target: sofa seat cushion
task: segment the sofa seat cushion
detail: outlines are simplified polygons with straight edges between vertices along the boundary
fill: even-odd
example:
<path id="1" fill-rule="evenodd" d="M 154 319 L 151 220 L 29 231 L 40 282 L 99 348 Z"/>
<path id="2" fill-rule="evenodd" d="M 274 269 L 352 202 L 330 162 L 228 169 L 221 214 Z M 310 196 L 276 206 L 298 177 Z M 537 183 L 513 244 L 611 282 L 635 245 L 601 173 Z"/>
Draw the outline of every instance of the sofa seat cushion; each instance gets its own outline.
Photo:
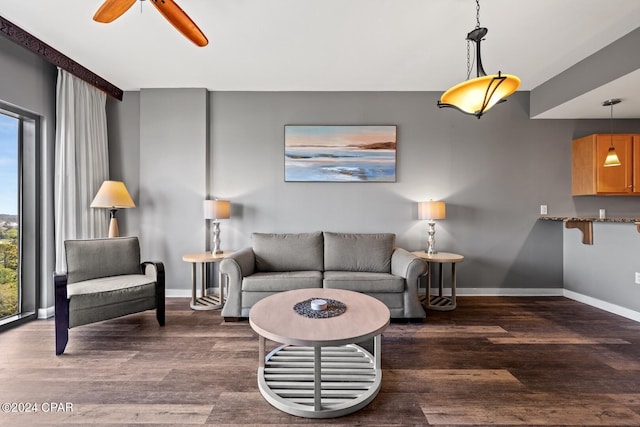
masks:
<path id="1" fill-rule="evenodd" d="M 324 232 L 324 265 L 325 271 L 343 271 L 364 272 L 391 273 L 391 258 L 395 243 L 395 235 L 390 233 L 370 234 L 348 233 L 338 233 Z"/>
<path id="2" fill-rule="evenodd" d="M 322 287 L 322 272 L 318 271 L 293 271 L 289 272 L 263 272 L 254 274 L 243 278 L 242 283 L 242 292 L 267 292 L 286 291 L 295 289 L 312 288 L 318 288 Z"/>
<path id="3" fill-rule="evenodd" d="M 323 236 L 321 232 L 313 232 L 313 233 L 279 234 L 252 233 L 252 246 L 255 257 L 256 270 L 260 272 L 275 272 L 324 270 L 323 247 Z"/>
<path id="4" fill-rule="evenodd" d="M 405 288 L 405 281 L 403 278 L 386 273 L 351 272 L 347 271 L 326 271 L 324 275 L 323 287 L 328 288 L 341 289 L 367 293 L 397 293 L 404 292 Z"/>

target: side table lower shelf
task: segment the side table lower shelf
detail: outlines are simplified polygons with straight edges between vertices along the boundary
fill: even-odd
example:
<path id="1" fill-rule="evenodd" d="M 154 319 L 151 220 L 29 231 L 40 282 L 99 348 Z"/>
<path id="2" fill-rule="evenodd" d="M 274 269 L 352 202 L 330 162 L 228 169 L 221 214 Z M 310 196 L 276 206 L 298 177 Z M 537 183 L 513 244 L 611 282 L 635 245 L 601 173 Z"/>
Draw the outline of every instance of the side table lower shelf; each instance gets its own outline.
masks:
<path id="1" fill-rule="evenodd" d="M 455 295 L 449 296 L 431 295 L 427 306 L 429 309 L 441 311 L 447 311 L 454 310 L 457 306 L 455 298 Z M 426 303 L 426 297 L 425 300 Z"/>
<path id="2" fill-rule="evenodd" d="M 198 297 L 190 303 L 190 308 L 194 310 L 212 310 L 222 308 L 223 304 L 220 299 L 219 295 L 207 295 Z"/>

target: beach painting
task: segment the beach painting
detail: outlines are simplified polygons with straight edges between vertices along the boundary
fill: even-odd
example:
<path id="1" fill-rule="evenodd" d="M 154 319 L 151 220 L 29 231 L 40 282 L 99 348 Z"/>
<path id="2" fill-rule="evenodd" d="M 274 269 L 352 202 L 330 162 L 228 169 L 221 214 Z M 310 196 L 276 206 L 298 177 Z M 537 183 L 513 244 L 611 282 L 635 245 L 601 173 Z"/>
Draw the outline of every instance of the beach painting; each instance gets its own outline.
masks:
<path id="1" fill-rule="evenodd" d="M 360 126 L 340 125 L 285 125 L 285 182 L 396 182 L 396 161 L 397 125 L 378 126 L 364 125 Z"/>

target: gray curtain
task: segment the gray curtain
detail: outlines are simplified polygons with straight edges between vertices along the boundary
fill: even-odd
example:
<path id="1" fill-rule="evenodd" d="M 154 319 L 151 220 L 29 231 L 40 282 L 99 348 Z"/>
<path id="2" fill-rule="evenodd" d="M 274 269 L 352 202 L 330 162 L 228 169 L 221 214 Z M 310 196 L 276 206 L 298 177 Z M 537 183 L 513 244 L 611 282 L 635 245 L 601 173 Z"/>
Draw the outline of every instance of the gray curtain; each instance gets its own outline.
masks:
<path id="1" fill-rule="evenodd" d="M 57 83 L 55 153 L 55 220 L 56 272 L 67 271 L 64 256 L 64 241 L 70 239 L 79 239 L 107 237 L 108 211 L 104 209 L 91 209 L 90 204 L 103 181 L 109 179 L 109 169 L 106 112 L 106 94 L 63 70 L 59 69 Z"/>

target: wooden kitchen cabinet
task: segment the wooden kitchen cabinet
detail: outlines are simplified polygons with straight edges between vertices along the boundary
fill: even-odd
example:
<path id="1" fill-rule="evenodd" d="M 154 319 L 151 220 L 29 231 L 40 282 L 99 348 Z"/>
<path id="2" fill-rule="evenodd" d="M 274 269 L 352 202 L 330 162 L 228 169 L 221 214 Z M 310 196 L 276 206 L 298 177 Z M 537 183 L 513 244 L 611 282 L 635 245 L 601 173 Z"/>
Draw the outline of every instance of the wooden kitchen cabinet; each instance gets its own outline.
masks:
<path id="1" fill-rule="evenodd" d="M 640 195 L 640 135 L 634 134 L 593 134 L 574 140 L 572 146 L 572 195 Z M 611 137 L 621 164 L 619 166 L 605 168 L 603 165 L 611 142 Z"/>

